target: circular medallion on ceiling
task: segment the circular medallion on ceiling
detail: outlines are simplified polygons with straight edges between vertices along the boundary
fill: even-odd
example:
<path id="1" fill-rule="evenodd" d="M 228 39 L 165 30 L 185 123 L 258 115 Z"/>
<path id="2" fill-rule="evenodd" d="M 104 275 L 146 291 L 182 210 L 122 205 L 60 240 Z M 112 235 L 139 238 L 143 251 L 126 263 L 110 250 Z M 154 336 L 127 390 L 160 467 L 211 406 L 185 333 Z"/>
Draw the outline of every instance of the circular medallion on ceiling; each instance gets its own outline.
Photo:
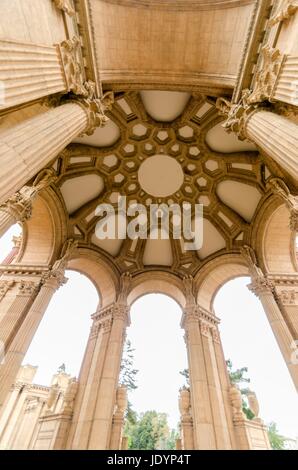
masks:
<path id="1" fill-rule="evenodd" d="M 155 155 L 145 160 L 141 165 L 138 172 L 138 178 L 140 185 L 144 191 L 155 197 L 167 197 L 178 191 L 183 183 L 184 177 L 183 171 L 179 163 L 172 157 L 165 155 Z"/>

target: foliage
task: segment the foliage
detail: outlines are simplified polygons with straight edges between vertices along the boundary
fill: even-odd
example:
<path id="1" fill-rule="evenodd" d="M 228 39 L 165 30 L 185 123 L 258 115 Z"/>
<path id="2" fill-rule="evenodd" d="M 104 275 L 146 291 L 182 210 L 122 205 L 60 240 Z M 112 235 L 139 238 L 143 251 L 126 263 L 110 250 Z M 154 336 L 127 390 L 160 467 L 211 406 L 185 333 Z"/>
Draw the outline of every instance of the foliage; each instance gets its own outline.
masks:
<path id="1" fill-rule="evenodd" d="M 140 414 L 135 424 L 127 422 L 126 425 L 124 434 L 128 437 L 129 449 L 138 450 L 171 450 L 175 449 L 175 444 L 177 436 L 177 432 L 174 430 L 170 430 L 167 421 L 167 415 L 164 413 L 159 413 L 154 410 L 153 411 L 149 411 Z"/>
<path id="2" fill-rule="evenodd" d="M 271 446 L 273 450 L 285 450 L 285 443 L 286 439 L 282 436 L 278 432 L 276 423 L 272 422 L 271 422 L 268 427 L 268 435 Z"/>
<path id="3" fill-rule="evenodd" d="M 190 383 L 189 378 L 189 369 L 187 368 L 179 372 L 181 376 L 182 375 L 185 378 L 186 382 L 186 384 L 189 388 Z"/>
<path id="4" fill-rule="evenodd" d="M 135 351 L 132 347 L 130 340 L 127 340 L 125 344 L 122 361 L 120 368 L 120 374 L 119 383 L 126 386 L 128 391 L 134 390 L 137 388 L 136 381 L 136 376 L 139 371 L 133 368 L 134 356 L 134 351 Z"/>

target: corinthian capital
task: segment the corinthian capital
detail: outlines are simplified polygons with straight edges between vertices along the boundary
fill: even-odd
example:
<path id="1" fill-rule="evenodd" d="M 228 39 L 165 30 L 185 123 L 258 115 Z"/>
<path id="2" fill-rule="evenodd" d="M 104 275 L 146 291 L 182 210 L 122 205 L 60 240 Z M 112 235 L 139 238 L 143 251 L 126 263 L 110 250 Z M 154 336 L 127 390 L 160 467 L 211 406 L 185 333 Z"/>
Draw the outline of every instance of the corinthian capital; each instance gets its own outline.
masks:
<path id="1" fill-rule="evenodd" d="M 88 97 L 86 98 L 82 97 L 75 101 L 79 104 L 84 108 L 87 114 L 88 118 L 88 125 L 86 130 L 84 131 L 84 135 L 92 135 L 97 127 L 102 127 L 106 124 L 109 119 L 105 113 L 111 109 L 114 102 L 114 96 L 113 92 L 106 92 L 101 99 Z"/>
<path id="2" fill-rule="evenodd" d="M 75 11 L 72 5 L 72 4 L 71 0 L 53 0 L 53 2 L 57 8 L 63 11 L 69 15 L 69 16 L 73 16 L 75 15 Z"/>
<path id="3" fill-rule="evenodd" d="M 252 93 L 249 95 L 247 100 L 248 104 L 252 104 L 268 100 L 269 101 L 273 101 L 273 96 L 279 76 L 279 74 L 286 56 L 277 49 L 273 48 L 267 45 L 262 48 L 261 55 L 261 63 L 260 67 L 255 75 L 254 85 Z"/>
<path id="4" fill-rule="evenodd" d="M 280 0 L 276 11 L 273 17 L 269 20 L 269 25 L 272 26 L 279 22 L 289 19 L 298 9 L 298 0 Z"/>
<path id="5" fill-rule="evenodd" d="M 56 174 L 54 169 L 45 169 L 40 172 L 37 176 L 32 186 L 24 186 L 21 190 L 17 192 L 13 195 L 4 203 L 0 205 L 0 210 L 7 212 L 13 216 L 17 222 L 23 222 L 27 220 L 31 217 L 32 213 L 32 203 L 34 199 L 41 190 L 44 189 L 53 183 L 57 178 Z"/>
<path id="6" fill-rule="evenodd" d="M 216 102 L 216 107 L 218 110 L 220 115 L 224 116 L 227 118 L 223 125 L 224 129 L 229 133 L 234 132 L 241 141 L 247 139 L 246 130 L 246 125 L 247 121 L 253 112 L 257 111 L 257 106 L 252 104 L 248 104 L 248 98 L 251 92 L 248 90 L 244 90 L 241 99 L 238 104 L 233 104 L 224 98 L 218 98 Z"/>
<path id="7" fill-rule="evenodd" d="M 255 294 L 258 297 L 262 296 L 262 294 L 266 294 L 267 293 L 274 294 L 274 284 L 264 276 L 258 276 L 260 277 L 256 277 L 252 278 L 252 282 L 247 286 L 249 290 Z"/>
<path id="8" fill-rule="evenodd" d="M 26 194 L 23 194 L 19 191 L 13 195 L 4 203 L 0 204 L 0 210 L 8 213 L 14 218 L 16 222 L 24 222 L 30 218 L 32 214 L 32 202 L 30 198 L 28 198 Z"/>

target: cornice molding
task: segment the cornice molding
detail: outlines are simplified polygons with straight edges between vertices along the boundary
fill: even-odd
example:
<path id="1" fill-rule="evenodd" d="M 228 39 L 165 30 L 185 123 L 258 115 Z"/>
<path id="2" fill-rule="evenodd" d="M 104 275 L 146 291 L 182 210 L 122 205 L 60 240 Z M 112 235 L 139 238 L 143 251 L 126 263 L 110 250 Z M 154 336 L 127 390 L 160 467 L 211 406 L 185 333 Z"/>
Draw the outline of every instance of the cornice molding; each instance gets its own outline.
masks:
<path id="1" fill-rule="evenodd" d="M 114 4 L 114 5 L 130 7 L 141 8 L 146 8 L 168 10 L 180 11 L 205 10 L 215 10 L 239 7 L 245 6 L 254 3 L 254 0 L 177 0 L 174 2 L 171 0 L 100 0 L 104 3 Z"/>

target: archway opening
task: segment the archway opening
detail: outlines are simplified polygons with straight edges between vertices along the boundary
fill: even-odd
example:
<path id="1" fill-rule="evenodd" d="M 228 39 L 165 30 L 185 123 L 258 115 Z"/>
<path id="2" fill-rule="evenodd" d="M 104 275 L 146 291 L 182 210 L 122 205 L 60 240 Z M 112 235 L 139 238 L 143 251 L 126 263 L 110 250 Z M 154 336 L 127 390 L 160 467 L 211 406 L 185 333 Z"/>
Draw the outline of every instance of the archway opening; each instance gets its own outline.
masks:
<path id="1" fill-rule="evenodd" d="M 24 359 L 23 364 L 30 364 L 38 367 L 34 380 L 36 384 L 49 385 L 53 376 L 57 371 L 60 366 L 64 364 L 66 373 L 72 376 L 78 376 L 87 342 L 91 324 L 91 314 L 95 312 L 99 302 L 98 293 L 94 285 L 86 276 L 71 270 L 67 270 L 65 275 L 68 280 L 55 294 L 50 303 Z"/>
<path id="2" fill-rule="evenodd" d="M 22 225 L 17 223 L 10 227 L 3 235 L 0 239 L 0 264 L 9 264 L 15 259 L 17 255 L 19 250 L 21 237 L 23 232 Z"/>
<path id="3" fill-rule="evenodd" d="M 249 277 L 239 277 L 225 283 L 218 291 L 214 300 L 214 309 L 217 316 L 221 319 L 220 330 L 225 358 L 232 362 L 234 370 L 244 367 L 248 368 L 246 375 L 251 380 L 246 386 L 256 393 L 260 407 L 260 416 L 266 424 L 276 422 L 279 433 L 287 438 L 296 439 L 298 435 L 298 429 L 296 417 L 298 408 L 297 395 L 293 383 L 262 306 L 258 298 L 246 288 L 251 281 Z"/>
<path id="4" fill-rule="evenodd" d="M 179 419 L 178 400 L 179 389 L 184 385 L 184 377 L 179 373 L 187 368 L 187 354 L 180 322 L 182 312 L 180 306 L 171 298 L 163 294 L 147 294 L 137 299 L 131 307 L 131 324 L 127 332 L 127 338 L 131 343 L 133 349 L 134 363 L 133 367 L 138 370 L 136 378 L 137 388 L 129 392 L 129 401 L 132 408 L 137 414 L 138 425 L 134 428 L 127 425 L 125 431 L 129 440 L 129 449 L 174 449 Z M 152 422 L 158 423 L 157 427 L 162 427 L 163 422 L 167 428 L 164 433 L 160 432 L 159 438 L 152 442 Z M 141 430 L 149 426 L 146 436 L 141 437 Z M 158 416 L 151 415 L 147 412 L 156 412 Z M 163 421 L 162 413 L 166 415 Z"/>

